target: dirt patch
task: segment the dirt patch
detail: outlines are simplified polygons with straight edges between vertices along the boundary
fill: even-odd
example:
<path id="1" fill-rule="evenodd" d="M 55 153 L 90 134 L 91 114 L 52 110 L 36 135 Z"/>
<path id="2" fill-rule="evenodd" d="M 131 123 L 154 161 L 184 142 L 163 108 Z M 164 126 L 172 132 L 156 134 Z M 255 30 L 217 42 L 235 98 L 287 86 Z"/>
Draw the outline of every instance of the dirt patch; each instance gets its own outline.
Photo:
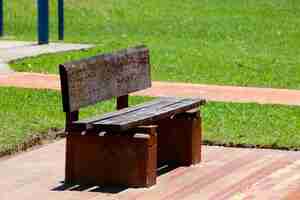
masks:
<path id="1" fill-rule="evenodd" d="M 260 144 L 245 144 L 227 143 L 218 142 L 214 141 L 204 140 L 203 143 L 203 145 L 212 146 L 232 147 L 235 148 L 245 148 L 266 149 L 278 150 L 293 151 L 300 151 L 300 147 L 289 147 L 279 146 L 276 144 L 270 144 L 266 145 Z"/>
<path id="2" fill-rule="evenodd" d="M 58 129 L 52 128 L 54 129 L 50 129 L 47 133 L 37 134 L 32 135 L 26 139 L 25 140 L 25 141 L 19 144 L 10 146 L 11 147 L 5 148 L 3 149 L 5 150 L 0 150 L 0 159 L 5 159 L 14 155 L 18 153 L 34 149 L 42 146 L 43 145 L 48 144 L 54 142 L 63 138 L 65 138 L 65 133 L 63 129 Z"/>

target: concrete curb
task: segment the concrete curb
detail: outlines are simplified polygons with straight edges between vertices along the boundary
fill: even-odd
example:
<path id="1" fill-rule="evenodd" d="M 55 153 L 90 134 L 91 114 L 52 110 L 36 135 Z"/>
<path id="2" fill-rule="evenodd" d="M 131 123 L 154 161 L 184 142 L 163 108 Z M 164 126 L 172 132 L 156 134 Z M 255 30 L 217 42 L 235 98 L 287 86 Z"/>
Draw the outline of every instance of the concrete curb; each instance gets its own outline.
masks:
<path id="1" fill-rule="evenodd" d="M 87 44 L 83 44 L 61 43 L 52 43 L 45 45 L 38 45 L 34 42 L 14 41 L 0 40 L 0 73 L 8 73 L 13 71 L 8 67 L 10 66 L 6 63 L 8 63 L 15 60 L 38 56 L 40 55 L 47 54 L 63 52 L 78 50 L 83 50 L 88 49 L 94 47 L 94 45 Z"/>

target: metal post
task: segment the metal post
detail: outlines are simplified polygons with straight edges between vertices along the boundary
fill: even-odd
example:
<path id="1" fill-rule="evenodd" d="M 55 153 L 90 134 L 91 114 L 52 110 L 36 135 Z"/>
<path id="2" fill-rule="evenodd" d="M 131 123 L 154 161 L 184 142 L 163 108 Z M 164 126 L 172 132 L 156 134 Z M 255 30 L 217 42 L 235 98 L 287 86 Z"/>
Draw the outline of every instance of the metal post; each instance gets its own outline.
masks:
<path id="1" fill-rule="evenodd" d="M 3 14 L 3 0 L 0 0 L 0 37 L 3 36 L 3 32 L 4 34 L 3 29 L 4 24 L 3 21 L 3 17 L 4 19 Z"/>
<path id="2" fill-rule="evenodd" d="M 48 44 L 49 42 L 49 0 L 38 0 L 38 43 L 41 44 Z"/>
<path id="3" fill-rule="evenodd" d="M 59 40 L 64 40 L 64 0 L 58 0 L 58 24 L 59 38 L 58 36 Z"/>

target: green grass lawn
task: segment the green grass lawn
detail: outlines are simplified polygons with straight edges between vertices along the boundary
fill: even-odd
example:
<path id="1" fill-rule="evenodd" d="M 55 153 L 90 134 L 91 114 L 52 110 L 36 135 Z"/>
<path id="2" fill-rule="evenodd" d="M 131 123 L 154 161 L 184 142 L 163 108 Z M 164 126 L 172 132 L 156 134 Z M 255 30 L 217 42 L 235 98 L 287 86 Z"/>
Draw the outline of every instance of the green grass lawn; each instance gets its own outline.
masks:
<path id="1" fill-rule="evenodd" d="M 300 2 L 293 0 L 270 0 L 266 1 L 256 0 L 187 0 L 183 1 L 175 0 L 88 0 L 84 1 L 74 0 L 65 0 L 66 8 L 66 42 L 87 43 L 97 44 L 95 48 L 85 51 L 72 52 L 54 55 L 47 55 L 13 62 L 12 67 L 18 71 L 29 71 L 56 74 L 58 64 L 73 60 L 140 44 L 146 44 L 151 50 L 152 75 L 154 80 L 217 84 L 300 89 Z M 203 108 L 204 128 L 204 139 L 208 142 L 224 144 L 251 144 L 279 148 L 300 148 L 300 107 L 272 105 L 221 103 L 210 102 Z M 0 152 L 24 141 L 32 135 L 47 133 L 49 129 L 64 127 L 64 115 L 61 109 L 61 98 L 58 92 L 54 91 L 20 89 L 10 88 L 0 88 L 0 115 L 1 119 L 0 128 Z M 35 40 L 36 36 L 36 16 L 35 1 L 17 0 L 19 1 L 4 1 L 6 39 Z M 93 108 L 84 109 L 82 117 L 110 111 L 114 109 L 114 101 L 108 101 Z M 57 40 L 56 0 L 51 0 L 51 36 L 53 42 Z M 131 104 L 139 103 L 149 99 L 141 97 L 133 97 Z"/>
<path id="2" fill-rule="evenodd" d="M 295 107 L 272 105 L 244 104 L 216 103 L 208 103 L 203 109 L 204 139 L 209 142 L 228 144 L 252 144 L 266 146 L 271 146 L 277 148 L 300 148 L 300 107 Z M 47 133 L 49 129 L 64 127 L 64 114 L 61 109 L 61 98 L 59 93 L 55 91 L 37 90 L 9 88 L 0 88 L 0 116 L 1 120 L 0 127 L 0 152 L 14 145 L 21 143 L 31 135 Z M 110 111 L 114 109 L 114 101 L 107 101 L 92 108 L 83 109 L 81 117 L 92 116 L 96 114 Z M 132 97 L 130 104 L 133 105 L 150 99 L 149 98 L 137 97 Z"/>
<path id="3" fill-rule="evenodd" d="M 72 0 L 65 0 L 66 8 L 66 42 L 94 43 L 98 46 L 92 50 L 61 54 L 53 56 L 42 56 L 38 58 L 21 60 L 13 64 L 13 68 L 19 71 L 30 71 L 48 73 L 57 73 L 57 65 L 67 61 L 144 43 L 151 49 L 151 57 L 153 76 L 154 80 L 174 81 L 198 83 L 219 84 L 283 88 L 300 89 L 300 1 L 292 0 L 270 0 L 266 1 L 258 0 L 187 0 L 183 1 L 175 0 L 88 0 L 84 1 Z M 7 22 L 5 28 L 9 39 L 34 40 L 36 32 L 36 18 L 35 1 L 19 0 L 17 1 L 4 1 L 5 7 L 5 15 Z M 56 0 L 51 0 L 51 35 L 53 41 L 57 39 L 57 20 L 55 16 Z"/>
<path id="4" fill-rule="evenodd" d="M 17 144 L 20 144 L 32 136 L 38 134 L 46 134 L 51 129 L 60 129 L 64 128 L 64 124 L 65 116 L 62 110 L 61 99 L 60 93 L 56 91 L 23 89 L 0 87 L 0 116 L 1 120 L 0 127 L 0 152 Z M 82 118 L 106 112 L 112 111 L 115 105 L 113 100 L 109 101 L 105 101 L 102 103 L 91 108 L 85 108 L 81 110 L 80 117 Z M 143 101 L 146 98 L 140 97 L 131 98 L 131 104 L 136 104 Z"/>

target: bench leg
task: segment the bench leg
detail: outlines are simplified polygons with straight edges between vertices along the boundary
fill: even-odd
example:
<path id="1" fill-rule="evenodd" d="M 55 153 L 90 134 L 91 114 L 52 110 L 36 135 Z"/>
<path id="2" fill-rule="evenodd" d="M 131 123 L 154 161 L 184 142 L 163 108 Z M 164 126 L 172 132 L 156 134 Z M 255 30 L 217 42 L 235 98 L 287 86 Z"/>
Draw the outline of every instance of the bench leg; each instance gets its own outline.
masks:
<path id="1" fill-rule="evenodd" d="M 194 110 L 191 110 L 181 114 L 176 115 L 172 118 L 160 121 L 158 125 L 158 161 L 159 165 L 167 163 L 172 163 L 177 164 L 183 166 L 187 166 L 201 162 L 201 145 L 202 139 L 201 120 L 200 111 L 197 109 Z"/>
<path id="2" fill-rule="evenodd" d="M 156 127 L 150 126 L 146 127 L 142 127 L 139 131 L 144 130 L 146 134 L 138 134 L 116 135 L 108 134 L 101 136 L 89 134 L 82 136 L 78 134 L 71 133 L 67 136 L 66 155 L 66 183 L 88 184 L 99 185 L 107 184 L 112 185 L 122 185 L 132 187 L 148 187 L 154 185 L 156 182 L 157 156 L 157 140 Z"/>

